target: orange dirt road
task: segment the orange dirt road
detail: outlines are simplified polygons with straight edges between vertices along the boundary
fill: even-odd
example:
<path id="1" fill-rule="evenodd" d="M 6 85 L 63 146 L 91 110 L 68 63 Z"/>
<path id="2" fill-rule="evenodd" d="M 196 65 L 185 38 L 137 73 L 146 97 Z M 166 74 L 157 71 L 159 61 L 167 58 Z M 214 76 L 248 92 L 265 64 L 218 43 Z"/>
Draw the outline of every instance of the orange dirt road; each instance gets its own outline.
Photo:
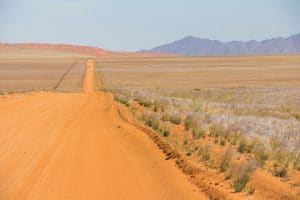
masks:
<path id="1" fill-rule="evenodd" d="M 189 182 L 186 176 L 181 173 L 175 166 L 174 161 L 166 160 L 163 154 L 147 136 L 133 125 L 122 120 L 119 115 L 114 101 L 111 95 L 100 92 L 95 92 L 94 79 L 94 68 L 93 61 L 87 62 L 86 76 L 83 82 L 84 93 L 43 93 L 17 94 L 0 97 L 0 200 L 21 199 L 56 200 L 61 199 L 66 200 L 80 199 L 84 200 L 107 199 L 156 199 L 186 199 L 206 199 L 208 198 Z"/>

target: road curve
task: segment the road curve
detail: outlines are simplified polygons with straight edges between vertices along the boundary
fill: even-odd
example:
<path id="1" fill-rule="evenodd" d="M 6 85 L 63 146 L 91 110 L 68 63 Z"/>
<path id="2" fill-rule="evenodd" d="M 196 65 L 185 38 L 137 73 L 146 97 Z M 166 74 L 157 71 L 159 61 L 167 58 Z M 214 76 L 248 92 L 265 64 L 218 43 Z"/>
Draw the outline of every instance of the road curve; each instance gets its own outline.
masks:
<path id="1" fill-rule="evenodd" d="M 43 93 L 17 94 L 0 97 L 0 200 L 21 199 L 53 200 L 64 199 L 131 199 L 166 199 L 179 200 L 206 199 L 208 198 L 189 182 L 186 176 L 177 169 L 173 161 L 164 159 L 164 155 L 147 136 L 133 125 L 122 120 L 119 115 L 114 101 L 111 95 L 100 92 L 95 92 L 94 79 L 94 63 L 90 60 L 87 64 L 86 76 L 83 82 L 84 93 Z"/>

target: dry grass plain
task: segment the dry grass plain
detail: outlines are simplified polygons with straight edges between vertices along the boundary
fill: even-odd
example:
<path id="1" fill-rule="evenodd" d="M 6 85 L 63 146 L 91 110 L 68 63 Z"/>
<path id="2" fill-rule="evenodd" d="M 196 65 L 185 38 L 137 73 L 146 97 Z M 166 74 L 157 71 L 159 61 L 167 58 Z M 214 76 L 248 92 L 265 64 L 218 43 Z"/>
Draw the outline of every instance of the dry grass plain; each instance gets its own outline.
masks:
<path id="1" fill-rule="evenodd" d="M 248 56 L 240 57 L 160 58 L 113 58 L 97 60 L 98 82 L 98 88 L 110 91 L 115 94 L 116 100 L 128 106 L 131 111 L 148 126 L 159 133 L 190 160 L 199 164 L 202 174 L 198 178 L 204 181 L 200 184 L 203 189 L 220 194 L 219 198 L 240 199 L 247 198 L 250 194 L 252 199 L 300 199 L 300 191 L 300 125 L 300 55 L 289 55 L 285 56 Z M 232 193 L 242 191 L 242 193 Z"/>
<path id="2" fill-rule="evenodd" d="M 100 164 L 98 153 L 110 149 L 113 158 L 108 156 L 108 163 L 114 162 L 119 176 L 128 176 L 118 167 L 125 163 L 135 172 L 140 168 L 141 174 L 137 177 L 142 184 L 146 175 L 155 187 L 138 190 L 147 192 L 137 193 L 132 190 L 130 194 L 135 197 L 152 191 L 162 191 L 152 194 L 157 197 L 165 195 L 164 188 L 171 194 L 172 198 L 182 198 L 174 192 L 183 190 L 179 183 L 184 183 L 189 189 L 182 193 L 196 197 L 194 186 L 201 190 L 198 195 L 208 196 L 213 199 L 300 199 L 300 55 L 280 56 L 210 57 L 190 58 L 168 57 L 149 57 L 145 58 L 115 55 L 96 59 L 96 84 L 98 89 L 113 92 L 116 100 L 126 105 L 129 109 L 113 101 L 110 95 L 105 93 L 89 94 L 90 98 L 86 98 L 86 94 L 74 93 L 69 94 L 43 93 L 1 95 L 3 109 L 0 116 L 5 123 L 1 125 L 3 132 L 8 130 L 9 136 L 1 135 L 4 142 L 0 150 L 10 155 L 1 157 L 6 170 L 19 170 L 18 173 L 23 174 L 24 158 L 29 163 L 32 158 L 36 159 L 38 174 L 44 170 L 43 166 L 48 165 L 43 161 L 51 155 L 42 147 L 44 143 L 54 147 L 47 135 L 39 134 L 44 125 L 54 121 L 50 127 L 63 126 L 62 122 L 69 124 L 67 107 L 74 115 L 71 121 L 78 123 L 81 132 L 72 126 L 62 132 L 75 134 L 70 134 L 71 139 L 65 141 L 67 145 L 62 145 L 74 156 L 64 158 L 64 153 L 54 153 L 55 157 L 63 162 L 53 162 L 63 175 L 67 175 L 66 184 L 55 179 L 51 186 L 55 187 L 58 182 L 62 184 L 59 191 L 72 191 L 73 187 L 65 188 L 66 185 L 74 184 L 84 196 L 88 190 L 91 196 L 100 194 L 97 185 L 81 187 L 79 182 L 73 182 L 69 169 L 76 165 L 75 170 L 81 171 L 79 160 L 85 158 L 85 148 L 94 153 L 95 159 L 87 162 L 94 172 L 105 165 Z M 0 93 L 36 91 L 52 91 L 59 80 L 75 61 L 79 59 L 57 88 L 56 92 L 79 92 L 83 90 L 82 86 L 86 62 L 86 55 L 28 48 L 11 47 L 0 51 Z M 151 178 L 139 165 L 152 155 L 158 155 L 148 166 L 153 165 L 159 161 L 161 167 L 152 167 L 150 171 L 156 175 Z M 15 116 L 19 125 L 29 123 L 31 118 L 42 120 L 42 124 L 37 123 L 19 128 L 11 129 L 11 122 L 15 122 Z M 33 169 L 30 176 L 31 184 L 37 181 L 40 188 L 44 183 Z M 167 155 L 167 159 L 155 148 L 153 142 L 141 135 L 146 132 Z M 186 182 L 186 176 L 179 176 L 171 160 L 175 160 L 176 165 L 188 176 L 193 185 Z M 43 141 L 33 146 L 30 139 L 22 135 L 23 131 L 30 133 L 32 139 L 38 137 Z M 114 131 L 101 139 L 94 139 L 99 134 L 98 130 Z M 21 188 L 25 197 L 31 189 L 24 180 Z M 29 116 L 23 119 L 14 105 L 22 110 L 30 104 L 29 108 L 22 111 Z M 128 139 L 125 135 L 136 138 L 143 137 L 147 145 L 137 140 Z M 29 157 L 19 155 L 17 148 L 23 148 Z M 6 187 L 16 188 L 14 184 L 6 184 L 0 187 L 1 191 L 11 191 L 2 189 Z M 84 181 L 91 171 L 86 171 L 84 175 L 77 176 Z M 126 187 L 127 183 L 121 182 L 123 192 L 128 194 Z M 8 176 L 13 179 L 13 173 L 0 173 L 2 177 Z M 148 128 L 135 122 L 136 117 L 140 119 Z M 31 110 L 37 110 L 39 117 L 33 117 Z M 47 117 L 41 117 L 44 111 L 53 113 Z M 114 178 L 110 186 L 114 192 L 116 183 Z M 110 147 L 112 143 L 120 147 L 117 151 Z M 31 194 L 46 195 L 35 189 Z M 18 168 L 12 168 L 9 161 L 15 162 Z M 56 196 L 48 187 L 43 187 L 50 194 Z M 88 137 L 83 137 L 82 133 L 89 129 Z M 180 181 L 171 181 L 175 186 L 168 184 L 174 177 Z M 90 102 L 81 107 L 77 102 Z M 42 161 L 35 156 L 37 152 L 41 154 Z M 93 180 L 101 185 L 101 177 Z M 105 190 L 101 194 L 116 195 Z M 112 139 L 108 145 L 103 138 Z M 130 159 L 123 155 L 125 149 Z M 14 151 L 9 150 L 10 145 L 15 147 Z M 138 155 L 141 161 L 133 160 Z M 107 169 L 113 174 L 110 164 Z M 81 119 L 76 113 L 79 108 Z M 45 131 L 50 133 L 53 128 L 49 128 Z M 56 136 L 60 135 L 61 131 L 56 131 Z M 99 123 L 99 119 L 108 123 Z M 118 133 L 125 133 L 120 138 Z M 17 140 L 21 145 L 14 145 Z M 121 144 L 129 144 L 125 148 Z M 130 148 L 135 149 L 128 154 Z M 56 109 L 51 111 L 51 105 Z M 123 131 L 123 126 L 129 128 Z M 11 106 L 5 108 L 6 103 Z M 145 194 L 145 198 L 152 198 Z M 93 115 L 93 120 L 88 119 Z M 128 110 L 136 116 L 130 114 Z"/>
<path id="3" fill-rule="evenodd" d="M 52 50 L 41 50 L 29 48 L 11 47 L 4 48 L 0 48 L 0 92 L 6 93 L 9 92 L 44 91 L 52 91 L 62 76 L 73 63 L 76 58 L 86 58 L 87 56 L 80 54 L 63 52 L 59 52 Z M 82 90 L 82 78 L 84 74 L 86 60 L 79 60 L 65 78 L 56 91 L 66 91 L 73 92 Z"/>
<path id="4" fill-rule="evenodd" d="M 300 55 L 292 55 L 290 56 L 260 56 L 238 57 L 214 57 L 192 58 L 121 58 L 103 59 L 97 60 L 98 69 L 103 75 L 104 87 L 139 88 L 158 88 L 179 89 L 188 88 L 192 89 L 201 88 L 220 88 L 243 87 L 268 86 L 300 86 Z"/>

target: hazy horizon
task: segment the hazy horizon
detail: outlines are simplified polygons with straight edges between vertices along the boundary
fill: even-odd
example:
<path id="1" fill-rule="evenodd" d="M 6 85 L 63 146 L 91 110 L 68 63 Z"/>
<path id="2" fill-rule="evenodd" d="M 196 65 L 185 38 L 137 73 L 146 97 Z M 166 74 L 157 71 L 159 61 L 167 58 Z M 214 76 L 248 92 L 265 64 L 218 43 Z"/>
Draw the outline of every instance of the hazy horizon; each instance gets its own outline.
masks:
<path id="1" fill-rule="evenodd" d="M 267 0 L 263 2 L 257 0 L 247 1 L 230 0 L 225 2 L 200 0 L 192 0 L 188 3 L 178 0 L 161 2 L 157 0 L 151 1 L 130 0 L 125 2 L 115 0 L 109 1 L 85 0 L 64 1 L 52 0 L 46 0 L 42 2 L 37 0 L 1 0 L 0 5 L 0 42 L 8 42 L 12 43 L 27 42 L 50 43 L 59 43 L 96 46 L 110 50 L 117 50 L 134 51 L 150 48 L 174 41 L 188 36 L 192 36 L 228 42 L 234 40 L 246 41 L 253 40 L 259 41 L 276 37 L 286 37 L 300 32 L 299 14 L 300 2 L 296 0 Z"/>

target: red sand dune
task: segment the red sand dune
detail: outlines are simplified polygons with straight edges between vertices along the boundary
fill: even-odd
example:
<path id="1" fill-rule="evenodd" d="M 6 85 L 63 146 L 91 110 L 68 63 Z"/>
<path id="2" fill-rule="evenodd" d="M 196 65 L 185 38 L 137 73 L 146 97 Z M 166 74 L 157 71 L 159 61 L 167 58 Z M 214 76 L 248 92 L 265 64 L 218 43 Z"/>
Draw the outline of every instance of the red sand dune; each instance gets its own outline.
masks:
<path id="1" fill-rule="evenodd" d="M 66 44 L 61 44 L 39 43 L 18 43 L 14 44 L 8 43 L 0 43 L 0 48 L 10 47 L 27 48 L 35 49 L 48 50 L 52 50 L 64 52 L 77 53 L 91 56 L 96 57 L 102 57 L 119 56 L 123 57 L 123 56 L 144 57 L 164 57 L 173 56 L 175 55 L 162 54 L 152 53 L 130 52 L 115 52 L 106 50 L 102 48 L 89 46 L 72 45 Z"/>

